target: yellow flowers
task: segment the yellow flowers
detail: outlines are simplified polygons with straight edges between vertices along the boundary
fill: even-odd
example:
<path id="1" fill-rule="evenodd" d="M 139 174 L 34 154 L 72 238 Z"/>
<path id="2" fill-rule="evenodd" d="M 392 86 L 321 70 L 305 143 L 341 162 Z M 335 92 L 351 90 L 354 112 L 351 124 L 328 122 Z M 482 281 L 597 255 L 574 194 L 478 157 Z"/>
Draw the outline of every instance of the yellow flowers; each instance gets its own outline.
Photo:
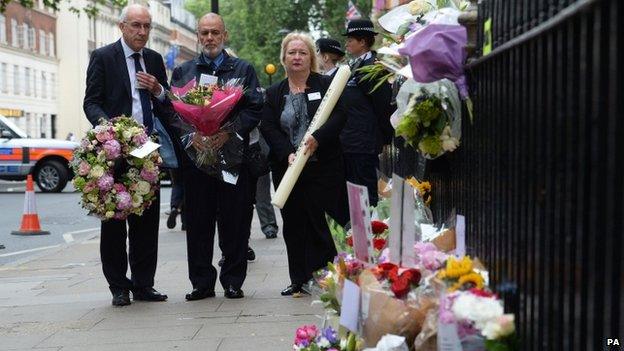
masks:
<path id="1" fill-rule="evenodd" d="M 473 288 L 482 289 L 484 286 L 484 279 L 480 274 L 473 270 L 473 262 L 469 256 L 465 256 L 458 260 L 450 256 L 446 263 L 446 267 L 437 273 L 437 278 L 444 280 L 450 283 L 449 291 L 464 290 L 467 288 Z"/>
<path id="2" fill-rule="evenodd" d="M 473 268 L 472 261 L 469 256 L 464 256 L 460 261 L 451 256 L 447 261 L 445 269 L 438 271 L 438 278 L 445 279 L 456 279 L 462 276 L 471 272 Z"/>
<path id="3" fill-rule="evenodd" d="M 457 283 L 453 284 L 449 289 L 450 292 L 460 289 L 465 286 L 469 286 L 474 288 L 481 289 L 484 287 L 484 281 L 482 276 L 479 273 L 474 272 L 467 274 L 460 277 Z"/>
<path id="4" fill-rule="evenodd" d="M 427 181 L 418 181 L 415 177 L 411 177 L 406 180 L 408 184 L 409 184 L 414 188 L 419 191 L 419 193 L 425 202 L 426 205 L 429 206 L 432 200 L 431 193 L 432 188 L 431 184 Z"/>

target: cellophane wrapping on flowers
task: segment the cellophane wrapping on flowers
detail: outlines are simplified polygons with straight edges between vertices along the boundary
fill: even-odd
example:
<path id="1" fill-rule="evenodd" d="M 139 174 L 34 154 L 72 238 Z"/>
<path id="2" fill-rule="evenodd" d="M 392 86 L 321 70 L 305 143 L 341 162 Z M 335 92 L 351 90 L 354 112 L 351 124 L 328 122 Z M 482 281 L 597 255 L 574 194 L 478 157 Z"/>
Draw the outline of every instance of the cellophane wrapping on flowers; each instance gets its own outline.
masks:
<path id="1" fill-rule="evenodd" d="M 396 136 L 400 136 L 426 158 L 431 159 L 437 158 L 446 152 L 452 152 L 458 147 L 461 136 L 461 102 L 455 84 L 445 79 L 431 83 L 419 83 L 409 78 L 401 87 L 397 96 L 397 109 L 391 121 L 395 129 Z"/>
<path id="2" fill-rule="evenodd" d="M 239 80 L 233 79 L 222 85 L 215 84 L 200 86 L 193 80 L 189 81 L 184 87 L 172 87 L 172 105 L 184 122 L 192 126 L 193 130 L 181 134 L 182 142 L 187 154 L 198 168 L 212 176 L 223 179 L 223 171 L 237 177 L 243 157 L 243 139 L 234 132 L 240 127 L 239 117 L 231 114 L 233 110 L 244 94 L 244 88 Z M 208 139 L 218 132 L 225 132 L 229 133 L 229 138 L 219 150 L 208 147 Z M 198 132 L 203 138 L 196 138 L 195 142 L 202 139 L 207 149 L 201 151 L 193 146 L 193 135 Z"/>

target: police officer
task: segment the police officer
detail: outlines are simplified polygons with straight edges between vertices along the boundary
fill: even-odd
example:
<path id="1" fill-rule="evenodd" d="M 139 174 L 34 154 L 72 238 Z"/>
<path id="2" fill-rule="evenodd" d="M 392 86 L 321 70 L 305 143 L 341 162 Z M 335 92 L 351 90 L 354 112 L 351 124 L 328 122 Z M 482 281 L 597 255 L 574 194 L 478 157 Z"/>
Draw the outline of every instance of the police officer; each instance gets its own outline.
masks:
<path id="1" fill-rule="evenodd" d="M 342 35 L 347 36 L 345 49 L 353 58 L 350 63 L 351 69 L 353 73 L 343 94 L 347 105 L 347 122 L 341 134 L 341 143 L 344 153 L 346 180 L 356 184 L 363 185 L 368 188 L 370 205 L 374 206 L 378 203 L 377 184 L 377 169 L 379 165 L 379 156 L 383 145 L 389 145 L 392 139 L 393 129 L 389 121 L 393 110 L 391 103 L 392 92 L 389 84 L 383 84 L 373 92 L 376 81 L 366 81 L 362 80 L 363 73 L 358 71 L 359 68 L 374 64 L 377 54 L 371 50 L 377 34 L 374 30 L 373 23 L 365 18 L 349 21 L 346 32 Z"/>
<path id="2" fill-rule="evenodd" d="M 333 76 L 337 70 L 337 64 L 344 58 L 345 54 L 342 48 L 340 43 L 336 40 L 329 38 L 321 38 L 316 41 L 317 51 L 318 60 L 320 68 L 325 75 Z"/>
<path id="3" fill-rule="evenodd" d="M 236 184 L 230 184 L 207 174 L 196 167 L 187 158 L 183 170 L 185 201 L 187 245 L 189 276 L 193 289 L 186 297 L 187 300 L 197 300 L 215 296 L 216 268 L 212 265 L 215 228 L 215 222 L 218 226 L 219 245 L 225 257 L 219 276 L 226 298 L 243 298 L 244 294 L 241 288 L 246 277 L 249 230 L 247 221 L 242 220 L 251 211 L 252 203 L 251 177 L 244 163 L 241 167 Z M 256 127 L 261 117 L 263 101 L 255 71 L 251 65 L 245 61 L 231 56 L 223 48 L 228 36 L 223 20 L 218 14 L 208 13 L 199 20 L 197 28 L 197 36 L 203 52 L 196 58 L 186 62 L 175 69 L 172 75 L 172 85 L 180 87 L 193 79 L 199 81 L 202 77 L 211 80 L 217 80 L 221 85 L 231 79 L 242 79 L 245 90 L 245 94 L 235 107 L 230 118 L 237 114 L 240 121 L 240 127 L 234 132 L 221 131 L 210 137 L 209 142 L 213 148 L 219 148 L 226 144 L 230 138 L 241 138 L 244 145 L 248 145 L 250 132 Z M 201 140 L 194 139 L 195 144 L 198 148 Z"/>

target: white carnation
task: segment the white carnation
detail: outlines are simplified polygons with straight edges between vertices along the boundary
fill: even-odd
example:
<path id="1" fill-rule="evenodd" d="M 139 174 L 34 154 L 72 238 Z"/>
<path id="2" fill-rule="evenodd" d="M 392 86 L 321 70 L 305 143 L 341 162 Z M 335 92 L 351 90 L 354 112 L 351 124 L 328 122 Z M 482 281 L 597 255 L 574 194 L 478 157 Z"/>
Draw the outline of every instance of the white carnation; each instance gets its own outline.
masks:
<path id="1" fill-rule="evenodd" d="M 497 318 L 497 319 L 486 322 L 485 326 L 481 332 L 487 339 L 492 340 L 496 340 L 505 337 L 514 333 L 515 332 L 514 315 L 512 314 L 506 314 Z"/>
<path id="2" fill-rule="evenodd" d="M 460 320 L 468 320 L 474 322 L 477 329 L 482 330 L 487 322 L 494 320 L 503 315 L 504 311 L 500 301 L 492 297 L 483 297 L 477 296 L 471 293 L 464 293 L 459 295 L 453 304 L 452 311 L 456 318 Z"/>
<path id="3" fill-rule="evenodd" d="M 414 0 L 409 3 L 408 8 L 409 13 L 414 16 L 421 15 L 423 15 L 428 12 L 434 9 L 433 8 L 426 0 Z"/>

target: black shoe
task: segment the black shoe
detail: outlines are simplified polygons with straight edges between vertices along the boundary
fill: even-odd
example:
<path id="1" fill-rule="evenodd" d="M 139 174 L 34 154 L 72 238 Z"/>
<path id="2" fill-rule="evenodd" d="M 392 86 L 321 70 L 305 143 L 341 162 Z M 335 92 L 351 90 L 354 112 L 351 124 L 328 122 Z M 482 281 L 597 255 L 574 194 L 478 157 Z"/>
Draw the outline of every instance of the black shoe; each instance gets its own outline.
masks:
<path id="1" fill-rule="evenodd" d="M 158 302 L 167 300 L 168 296 L 159 292 L 152 288 L 141 288 L 133 290 L 133 299 L 136 301 L 154 301 Z"/>
<path id="2" fill-rule="evenodd" d="M 218 265 L 219 267 L 223 266 L 225 259 L 225 258 L 223 255 L 219 261 L 218 260 Z"/>
<path id="3" fill-rule="evenodd" d="M 244 296 L 244 294 L 242 290 L 240 289 L 236 289 L 231 286 L 230 286 L 225 290 L 224 294 L 226 298 L 232 299 L 236 299 L 243 298 Z"/>
<path id="4" fill-rule="evenodd" d="M 131 303 L 128 290 L 124 290 L 116 293 L 113 293 L 112 304 L 114 306 L 123 306 L 130 305 Z"/>
<path id="5" fill-rule="evenodd" d="M 277 238 L 277 231 L 273 231 L 265 233 L 265 237 L 268 239 L 273 239 Z"/>
<path id="6" fill-rule="evenodd" d="M 171 229 L 175 228 L 176 224 L 176 219 L 179 212 L 177 208 L 173 207 L 175 208 L 172 208 L 168 217 L 166 225 L 167 225 L 167 228 Z"/>
<path id="7" fill-rule="evenodd" d="M 251 262 L 255 261 L 256 257 L 254 250 L 250 247 L 248 247 L 246 256 L 247 260 L 247 261 Z"/>
<path id="8" fill-rule="evenodd" d="M 302 284 L 292 284 L 288 286 L 288 287 L 281 291 L 281 295 L 284 296 L 290 296 L 297 293 L 300 293 L 304 292 L 302 288 Z"/>
<path id="9" fill-rule="evenodd" d="M 211 297 L 215 297 L 215 293 L 214 290 L 206 289 L 202 289 L 194 288 L 193 291 L 185 296 L 186 300 L 189 301 L 199 300 Z"/>

